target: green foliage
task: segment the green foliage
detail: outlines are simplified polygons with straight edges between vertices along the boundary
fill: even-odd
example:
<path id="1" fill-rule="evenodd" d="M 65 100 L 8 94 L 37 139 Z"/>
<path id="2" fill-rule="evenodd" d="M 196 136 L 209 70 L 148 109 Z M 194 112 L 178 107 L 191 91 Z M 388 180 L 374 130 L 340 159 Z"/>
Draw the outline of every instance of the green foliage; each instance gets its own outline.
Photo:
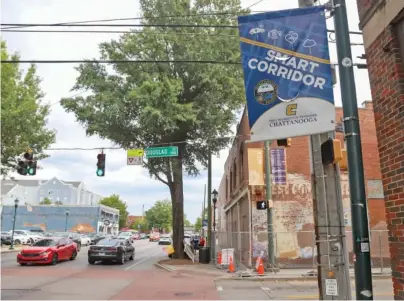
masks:
<path id="1" fill-rule="evenodd" d="M 50 112 L 49 105 L 43 105 L 41 101 L 44 95 L 40 89 L 40 80 L 36 74 L 36 67 L 31 64 L 24 77 L 19 68 L 19 64 L 2 64 L 1 69 L 1 163 L 0 170 L 1 174 L 6 174 L 16 169 L 17 162 L 17 158 L 29 148 L 33 149 L 36 159 L 40 160 L 49 157 L 42 151 L 55 142 L 55 132 L 46 128 L 47 118 Z M 1 41 L 1 60 L 19 60 L 18 54 L 9 55 L 4 41 Z"/>
<path id="2" fill-rule="evenodd" d="M 192 223 L 188 220 L 186 215 L 184 213 L 184 226 L 188 227 L 192 226 Z"/>
<path id="3" fill-rule="evenodd" d="M 111 196 L 101 199 L 99 203 L 106 206 L 120 210 L 119 211 L 119 228 L 122 228 L 126 226 L 127 218 L 128 214 L 127 207 L 126 203 L 120 199 L 119 195 L 112 194 Z"/>
<path id="4" fill-rule="evenodd" d="M 62 99 L 61 104 L 66 111 L 74 113 L 78 121 L 85 126 L 88 135 L 98 135 L 128 149 L 134 145 L 142 148 L 163 143 L 179 146 L 179 156 L 175 158 L 157 158 L 146 161 L 144 165 L 154 177 L 169 186 L 173 208 L 173 234 L 174 246 L 179 257 L 183 256 L 182 244 L 184 220 L 183 211 L 183 170 L 189 175 L 198 175 L 198 162 L 206 167 L 209 150 L 215 154 L 228 145 L 231 126 L 235 121 L 235 112 L 245 104 L 242 66 L 233 64 L 163 63 L 120 63 L 112 65 L 113 73 L 107 66 L 90 61 L 80 65 L 77 69 L 79 76 L 72 90 L 85 90 L 93 93 L 89 96 Z M 101 59 L 110 60 L 170 60 L 177 61 L 192 60 L 201 61 L 206 60 L 240 62 L 238 33 L 237 29 L 176 27 L 144 27 L 137 34 L 131 33 L 122 35 L 120 39 L 102 43 L 100 47 Z M 139 0 L 144 24 L 165 24 L 238 25 L 234 14 L 242 14 L 239 0 Z M 179 15 L 188 17 L 174 18 L 166 18 L 167 15 Z"/>
<path id="5" fill-rule="evenodd" d="M 55 204 L 56 205 L 62 205 L 64 204 L 60 201 L 56 201 Z"/>
<path id="6" fill-rule="evenodd" d="M 145 213 L 147 222 L 150 227 L 154 227 L 163 228 L 167 230 L 167 231 L 171 229 L 172 229 L 172 205 L 170 200 L 165 200 L 161 201 L 156 201 L 153 207 L 152 207 L 148 210 Z"/>
<path id="7" fill-rule="evenodd" d="M 201 230 L 203 225 L 202 222 L 202 218 L 200 217 L 199 216 L 196 220 L 194 227 L 195 225 L 195 229 L 196 231 L 200 231 Z"/>
<path id="8" fill-rule="evenodd" d="M 46 197 L 38 204 L 43 205 L 51 205 L 52 203 L 50 199 Z"/>
<path id="9" fill-rule="evenodd" d="M 129 227 L 132 229 L 140 231 L 145 231 L 150 229 L 148 228 L 150 228 L 146 219 L 145 218 L 143 219 L 137 220 Z M 140 224 L 140 229 L 139 227 Z"/>

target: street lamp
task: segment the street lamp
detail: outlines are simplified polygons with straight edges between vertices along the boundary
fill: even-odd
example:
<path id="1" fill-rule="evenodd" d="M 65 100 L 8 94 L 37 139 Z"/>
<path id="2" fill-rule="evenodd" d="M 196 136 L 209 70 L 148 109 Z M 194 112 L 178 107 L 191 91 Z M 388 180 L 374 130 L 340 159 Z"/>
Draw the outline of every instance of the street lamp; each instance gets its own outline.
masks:
<path id="1" fill-rule="evenodd" d="M 65 222 L 65 232 L 67 232 L 68 226 L 68 221 L 69 211 L 70 210 L 66 209 L 65 214 L 66 217 Z"/>
<path id="2" fill-rule="evenodd" d="M 212 193 L 213 198 L 212 200 L 214 209 L 213 212 L 213 230 L 215 233 L 216 229 L 216 207 L 218 192 L 214 189 Z"/>
<path id="3" fill-rule="evenodd" d="M 20 201 L 16 198 L 14 201 L 15 205 L 14 213 L 13 224 L 11 240 L 10 248 L 8 249 L 13 250 L 14 248 L 14 235 L 16 220 L 17 210 L 19 202 Z"/>

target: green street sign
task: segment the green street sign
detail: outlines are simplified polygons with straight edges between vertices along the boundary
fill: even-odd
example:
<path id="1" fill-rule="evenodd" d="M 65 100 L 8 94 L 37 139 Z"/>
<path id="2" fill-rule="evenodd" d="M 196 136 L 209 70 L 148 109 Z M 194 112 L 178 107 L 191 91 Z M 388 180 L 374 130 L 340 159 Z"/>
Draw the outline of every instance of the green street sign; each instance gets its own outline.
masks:
<path id="1" fill-rule="evenodd" d="M 147 158 L 167 157 L 174 157 L 178 156 L 178 147 L 176 146 L 168 146 L 166 147 L 161 147 L 147 148 L 145 149 L 146 157 Z"/>

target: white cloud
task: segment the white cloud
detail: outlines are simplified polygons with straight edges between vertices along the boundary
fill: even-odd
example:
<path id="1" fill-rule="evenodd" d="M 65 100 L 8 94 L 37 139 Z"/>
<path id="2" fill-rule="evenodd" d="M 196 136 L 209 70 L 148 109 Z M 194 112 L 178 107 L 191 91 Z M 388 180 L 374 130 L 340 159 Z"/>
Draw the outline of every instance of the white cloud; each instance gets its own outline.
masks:
<path id="1" fill-rule="evenodd" d="M 39 170 L 36 178 L 46 179 L 55 176 L 65 180 L 83 180 L 89 188 L 100 194 L 118 193 L 126 200 L 132 213 L 140 216 L 144 204 L 146 210 L 156 200 L 170 197 L 169 192 L 165 185 L 158 181 L 150 178 L 147 171 L 138 167 L 126 166 L 126 153 L 121 150 L 107 150 L 107 170 L 105 178 L 98 178 L 95 174 L 96 157 L 98 150 L 90 151 L 51 151 L 52 157 L 40 163 L 43 169 Z M 2 23 L 55 23 L 87 20 L 136 17 L 140 15 L 138 9 L 139 1 L 127 0 L 120 0 L 118 6 L 115 1 L 103 0 L 76 0 L 64 1 L 42 0 L 35 1 L 28 0 L 2 1 Z M 78 93 L 70 91 L 78 74 L 71 64 L 38 64 L 38 74 L 43 79 L 42 88 L 46 95 L 45 100 L 52 104 L 52 112 L 49 119 L 49 127 L 57 130 L 57 143 L 52 147 L 70 147 L 93 148 L 113 145 L 97 137 L 87 137 L 82 126 L 77 123 L 73 115 L 65 112 L 58 103 L 59 99 Z M 18 51 L 23 59 L 80 59 L 98 57 L 98 44 L 119 37 L 119 34 L 87 34 L 67 33 L 63 34 L 45 33 L 10 33 L 4 32 L 3 37 L 7 42 L 10 51 Z M 204 169 L 199 177 L 184 179 L 185 212 L 192 221 L 200 214 L 204 195 L 204 187 L 207 182 L 207 173 Z M 358 98 L 358 102 L 371 99 L 367 70 L 355 70 Z M 297 0 L 276 1 L 276 8 L 273 0 L 265 0 L 250 8 L 254 11 L 263 11 L 293 8 L 297 6 Z M 228 149 L 220 152 L 220 158 L 213 157 L 212 188 L 218 188 L 228 153 Z M 358 22 L 356 1 L 347 1 L 350 30 L 358 31 Z M 354 58 L 364 52 L 363 47 L 353 46 L 352 50 Z M 242 6 L 246 7 L 255 4 L 258 0 L 242 0 Z M 331 59 L 336 62 L 335 44 L 330 44 Z M 339 85 L 335 89 L 336 104 L 341 105 Z M 351 42 L 362 42 L 361 36 L 351 36 Z M 332 19 L 329 19 L 329 28 L 333 28 Z M 124 23 L 132 23 L 135 21 L 124 21 Z M 120 31 L 128 28 L 119 28 Z"/>

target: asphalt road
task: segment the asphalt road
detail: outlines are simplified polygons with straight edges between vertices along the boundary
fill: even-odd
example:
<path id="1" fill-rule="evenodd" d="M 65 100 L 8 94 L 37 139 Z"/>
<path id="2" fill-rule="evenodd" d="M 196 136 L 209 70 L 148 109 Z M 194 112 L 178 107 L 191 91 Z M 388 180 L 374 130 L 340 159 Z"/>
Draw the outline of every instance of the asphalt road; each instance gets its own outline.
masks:
<path id="1" fill-rule="evenodd" d="M 16 261 L 16 253 L 5 253 L 1 255 L 1 276 L 2 280 L 1 291 L 1 299 L 15 300 L 32 299 L 107 299 L 112 297 L 132 282 L 131 274 L 137 276 L 157 271 L 154 265 L 157 261 L 167 258 L 162 246 L 160 246 L 155 242 L 150 242 L 147 240 L 134 241 L 135 251 L 135 260 L 131 261 L 127 261 L 124 265 L 98 263 L 94 265 L 89 265 L 87 255 L 88 247 L 83 247 L 74 261 L 61 262 L 54 266 L 20 266 Z"/>

